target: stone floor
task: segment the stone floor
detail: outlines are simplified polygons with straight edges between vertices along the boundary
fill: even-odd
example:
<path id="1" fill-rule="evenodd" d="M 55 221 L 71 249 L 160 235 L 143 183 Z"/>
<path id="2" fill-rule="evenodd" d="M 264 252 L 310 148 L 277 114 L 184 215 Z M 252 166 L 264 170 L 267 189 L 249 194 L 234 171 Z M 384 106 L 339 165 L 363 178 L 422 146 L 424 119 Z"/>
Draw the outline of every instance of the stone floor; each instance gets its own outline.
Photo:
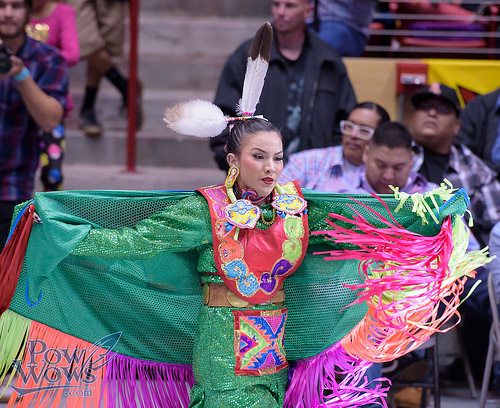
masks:
<path id="1" fill-rule="evenodd" d="M 447 388 L 443 389 L 443 394 L 440 402 L 441 408 L 475 408 L 479 406 L 478 399 L 474 400 L 470 398 L 470 395 L 467 389 L 463 387 L 456 387 L 452 388 Z M 488 403 L 486 407 L 489 408 L 500 407 L 500 400 L 496 401 L 492 401 Z M 2 408 L 7 407 L 7 403 L 0 400 L 0 407 Z M 428 408 L 434 407 L 433 401 L 430 401 Z M 50 407 L 53 408 L 59 408 L 57 407 Z"/>

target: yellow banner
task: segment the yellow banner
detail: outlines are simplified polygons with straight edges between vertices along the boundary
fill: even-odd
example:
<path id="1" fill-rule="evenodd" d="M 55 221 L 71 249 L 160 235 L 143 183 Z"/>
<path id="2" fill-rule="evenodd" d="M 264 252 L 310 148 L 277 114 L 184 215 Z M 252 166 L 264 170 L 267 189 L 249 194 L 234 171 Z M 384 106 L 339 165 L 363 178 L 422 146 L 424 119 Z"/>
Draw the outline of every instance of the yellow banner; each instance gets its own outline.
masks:
<path id="1" fill-rule="evenodd" d="M 500 87 L 500 61 L 488 60 L 465 60 L 443 59 L 423 59 L 422 61 L 428 64 L 428 83 L 437 82 L 456 89 L 462 106 L 477 95 L 491 92 Z"/>

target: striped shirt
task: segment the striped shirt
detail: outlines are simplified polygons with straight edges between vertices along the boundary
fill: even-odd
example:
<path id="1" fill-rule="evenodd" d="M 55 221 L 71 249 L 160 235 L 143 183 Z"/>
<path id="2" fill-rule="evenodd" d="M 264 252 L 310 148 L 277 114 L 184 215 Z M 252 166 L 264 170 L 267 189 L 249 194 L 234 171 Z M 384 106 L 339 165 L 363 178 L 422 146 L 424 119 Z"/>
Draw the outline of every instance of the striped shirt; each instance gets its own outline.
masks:
<path id="1" fill-rule="evenodd" d="M 449 163 L 444 176 L 452 183 L 455 188 L 463 187 L 466 191 L 471 199 L 470 208 L 473 216 L 474 224 L 472 230 L 476 236 L 481 239 L 483 243 L 488 243 L 488 235 L 494 224 L 500 220 L 500 184 L 496 177 L 498 175 L 492 169 L 463 144 L 454 144 L 451 149 Z M 422 149 L 420 148 L 414 162 L 413 170 L 418 170 L 422 165 L 424 158 Z"/>
<path id="2" fill-rule="evenodd" d="M 39 152 L 37 140 L 40 132 L 40 128 L 31 117 L 21 96 L 15 85 L 14 79 L 11 77 L 0 80 L 0 201 L 22 201 L 30 198 L 33 194 L 35 173 L 37 168 Z M 66 64 L 56 49 L 27 37 L 25 42 L 16 55 L 22 59 L 25 65 L 29 70 L 33 79 L 44 93 L 55 98 L 65 110 L 68 91 L 68 72 Z"/>
<path id="3" fill-rule="evenodd" d="M 302 187 L 318 191 L 343 193 L 344 192 L 352 192 L 352 186 L 359 186 L 363 170 L 363 166 L 356 166 L 345 160 L 343 153 L 342 146 L 334 146 L 325 148 L 313 149 L 304 151 L 291 155 L 289 160 L 282 173 L 280 178 L 280 182 L 285 182 L 297 180 Z"/>

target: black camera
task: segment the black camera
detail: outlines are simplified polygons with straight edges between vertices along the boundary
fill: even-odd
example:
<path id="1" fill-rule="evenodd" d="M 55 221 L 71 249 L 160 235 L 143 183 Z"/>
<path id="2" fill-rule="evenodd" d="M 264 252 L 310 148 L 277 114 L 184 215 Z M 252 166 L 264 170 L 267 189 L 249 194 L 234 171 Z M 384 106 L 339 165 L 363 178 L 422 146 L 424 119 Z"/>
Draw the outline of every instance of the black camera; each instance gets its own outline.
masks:
<path id="1" fill-rule="evenodd" d="M 12 53 L 9 48 L 4 45 L 5 44 L 0 44 L 0 74 L 4 74 L 10 71 L 10 70 L 12 66 L 10 57 Z"/>

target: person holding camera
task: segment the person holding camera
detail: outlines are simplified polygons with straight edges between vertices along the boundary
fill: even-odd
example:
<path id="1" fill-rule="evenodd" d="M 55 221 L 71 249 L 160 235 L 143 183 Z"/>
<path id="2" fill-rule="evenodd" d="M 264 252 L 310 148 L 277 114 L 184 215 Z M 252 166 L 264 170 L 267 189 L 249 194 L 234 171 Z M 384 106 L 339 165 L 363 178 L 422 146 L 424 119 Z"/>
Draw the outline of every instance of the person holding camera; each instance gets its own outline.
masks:
<path id="1" fill-rule="evenodd" d="M 30 20 L 26 28 L 27 35 L 37 40 L 53 46 L 57 48 L 70 68 L 78 63 L 80 54 L 75 11 L 72 6 L 58 0 L 33 0 L 33 7 L 30 14 Z M 50 132 L 42 132 L 39 139 L 40 159 L 40 179 L 44 191 L 57 191 L 63 189 L 63 167 L 65 139 L 65 126 L 64 119 L 69 116 L 73 107 L 71 93 L 67 98 L 66 116 L 60 124 Z"/>
<path id="2" fill-rule="evenodd" d="M 66 106 L 69 79 L 66 62 L 55 48 L 27 37 L 25 29 L 32 6 L 32 0 L 0 0 L 0 140 L 0 249 L 4 245 L 9 232 L 10 224 L 15 205 L 31 198 L 34 188 L 34 180 L 38 162 L 38 138 L 41 131 L 51 131 L 61 122 Z"/>

